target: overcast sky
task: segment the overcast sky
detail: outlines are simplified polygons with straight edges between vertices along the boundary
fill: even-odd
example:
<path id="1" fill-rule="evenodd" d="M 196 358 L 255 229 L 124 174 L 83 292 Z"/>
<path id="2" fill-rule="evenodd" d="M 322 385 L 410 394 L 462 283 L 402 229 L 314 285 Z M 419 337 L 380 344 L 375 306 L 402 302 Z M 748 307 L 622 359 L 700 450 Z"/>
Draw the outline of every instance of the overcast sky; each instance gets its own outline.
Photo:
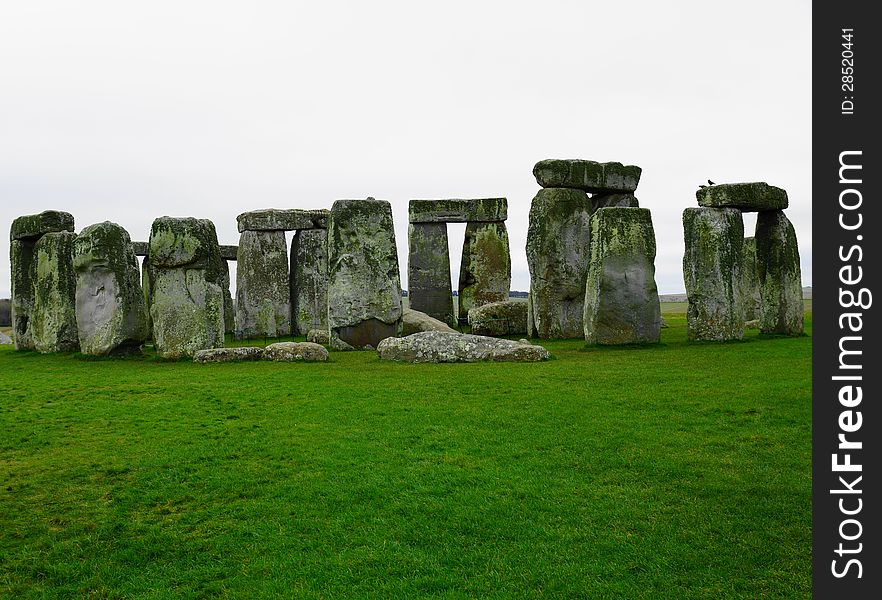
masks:
<path id="1" fill-rule="evenodd" d="M 677 2 L 507 1 L 385 2 L 187 2 L 57 1 L 4 2 L 0 19 L 0 227 L 7 232 L 14 217 L 53 208 L 74 213 L 77 229 L 106 219 L 123 225 L 135 240 L 146 240 L 153 218 L 164 215 L 210 218 L 216 223 L 221 244 L 237 244 L 236 214 L 255 208 L 328 208 L 335 199 L 373 197 L 392 201 L 403 283 L 407 274 L 407 205 L 409 198 L 508 197 L 513 289 L 527 290 L 530 282 L 524 250 L 530 202 L 538 187 L 530 171 L 543 158 L 582 158 L 640 165 L 644 170 L 636 196 L 652 213 L 658 247 L 656 276 L 660 293 L 682 292 L 682 209 L 696 205 L 694 190 L 703 182 L 763 181 L 786 188 L 801 250 L 803 283 L 811 285 L 811 1 Z M 464 226 L 449 226 L 454 282 L 457 277 Z M 8 248 L 0 262 L 0 297 L 10 296 Z M 751 235 L 756 218 L 746 218 L 745 229 Z"/>

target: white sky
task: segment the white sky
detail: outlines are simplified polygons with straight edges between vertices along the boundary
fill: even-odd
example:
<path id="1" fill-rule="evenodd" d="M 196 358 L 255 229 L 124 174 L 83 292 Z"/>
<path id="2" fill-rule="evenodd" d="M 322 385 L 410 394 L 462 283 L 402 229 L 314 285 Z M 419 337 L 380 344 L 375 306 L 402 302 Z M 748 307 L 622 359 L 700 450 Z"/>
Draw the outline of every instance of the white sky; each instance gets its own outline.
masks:
<path id="1" fill-rule="evenodd" d="M 409 198 L 508 197 L 513 289 L 528 290 L 529 277 L 524 250 L 530 202 L 538 187 L 531 173 L 535 161 L 553 157 L 626 162 L 644 168 L 637 194 L 642 207 L 651 209 L 658 243 L 657 282 L 661 293 L 682 292 L 682 209 L 696 205 L 694 191 L 701 182 L 764 181 L 787 189 L 800 246 L 804 284 L 811 285 L 811 1 L 677 2 L 506 1 L 388 2 L 57 1 L 32 0 L 0 4 L 0 229 L 7 232 L 14 217 L 54 208 L 74 213 L 78 229 L 106 219 L 124 225 L 135 240 L 146 241 L 153 218 L 163 215 L 207 217 L 216 223 L 221 244 L 237 244 L 236 215 L 252 208 L 329 208 L 334 199 L 372 196 L 393 202 L 403 286 L 407 269 L 407 205 Z M 455 287 L 464 227 L 449 227 Z M 0 297 L 10 296 L 8 249 L 0 262 Z M 755 218 L 747 218 L 744 227 L 750 235 Z"/>

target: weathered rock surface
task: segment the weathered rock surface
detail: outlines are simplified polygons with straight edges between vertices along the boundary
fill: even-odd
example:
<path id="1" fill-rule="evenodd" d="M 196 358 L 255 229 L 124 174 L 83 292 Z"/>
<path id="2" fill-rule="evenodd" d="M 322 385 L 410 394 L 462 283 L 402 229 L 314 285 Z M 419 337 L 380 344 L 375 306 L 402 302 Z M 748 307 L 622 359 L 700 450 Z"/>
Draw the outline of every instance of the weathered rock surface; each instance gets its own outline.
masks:
<path id="1" fill-rule="evenodd" d="M 471 333 L 475 335 L 492 336 L 527 335 L 527 302 L 516 300 L 508 300 L 506 301 L 490 303 L 471 309 L 468 314 L 468 321 L 471 328 Z"/>
<path id="2" fill-rule="evenodd" d="M 655 237 L 649 210 L 638 208 L 602 208 L 595 212 L 591 221 L 591 254 L 584 309 L 584 333 L 587 344 L 613 345 L 639 343 L 657 343 L 660 338 L 660 307 L 655 278 L 654 262 L 656 251 Z"/>
<path id="3" fill-rule="evenodd" d="M 267 346 L 264 350 L 263 359 L 279 362 L 324 362 L 328 360 L 329 354 L 327 349 L 317 343 L 307 342 L 279 342 Z"/>
<path id="4" fill-rule="evenodd" d="M 683 217 L 685 248 L 683 263 L 684 278 L 688 301 L 687 316 L 687 337 L 691 340 L 704 340 L 723 341 L 743 338 L 744 330 L 743 282 L 742 275 L 744 232 L 741 212 L 735 209 L 690 207 L 684 210 Z"/>
<path id="5" fill-rule="evenodd" d="M 583 318 L 586 280 L 590 258 L 590 235 L 591 201 L 584 191 L 567 188 L 546 188 L 538 191 L 531 204 L 526 249 L 527 260 L 531 278 L 529 303 L 533 329 L 539 338 L 580 338 L 584 335 Z"/>
<path id="6" fill-rule="evenodd" d="M 8 336 L 0 331 L 0 345 L 8 345 L 13 344 L 13 340 Z"/>
<path id="7" fill-rule="evenodd" d="M 34 305 L 31 320 L 31 333 L 35 349 L 42 353 L 79 351 L 76 314 L 76 277 L 72 262 L 73 243 L 77 236 L 74 232 L 62 231 L 48 233 L 39 238 L 34 247 L 36 256 L 34 278 Z"/>
<path id="8" fill-rule="evenodd" d="M 132 249 L 128 232 L 119 225 L 109 222 L 103 222 L 85 227 L 74 241 L 72 255 L 73 268 L 76 274 L 76 317 L 80 351 L 85 354 L 98 355 L 124 354 L 139 351 L 148 334 L 145 302 L 141 287 L 137 260 Z"/>
<path id="9" fill-rule="evenodd" d="M 454 315 L 447 228 L 446 223 L 411 223 L 409 227 L 408 286 L 408 296 L 410 307 L 447 323 L 453 323 L 455 319 Z"/>
<path id="10" fill-rule="evenodd" d="M 746 237 L 743 242 L 742 277 L 742 300 L 744 312 L 744 317 L 746 321 L 751 321 L 759 318 L 762 310 L 762 302 L 761 291 L 758 277 L 758 273 L 756 249 L 756 241 L 754 237 Z"/>
<path id="11" fill-rule="evenodd" d="M 639 208 L 639 201 L 633 194 L 623 193 L 614 193 L 612 194 L 596 194 L 591 196 L 592 212 L 600 208 L 621 207 L 626 207 Z"/>
<path id="12" fill-rule="evenodd" d="M 355 347 L 375 346 L 384 338 L 397 335 L 400 331 L 402 312 L 399 268 L 391 206 L 389 202 L 369 198 L 365 200 L 339 200 L 333 203 L 329 220 L 328 240 L 329 264 L 329 326 L 342 340 Z"/>
<path id="13" fill-rule="evenodd" d="M 698 203 L 701 207 L 734 208 L 746 212 L 782 210 L 788 207 L 788 197 L 786 191 L 775 186 L 771 186 L 764 182 L 750 182 L 746 183 L 718 184 L 700 188 L 695 192 Z"/>
<path id="14" fill-rule="evenodd" d="M 221 363 L 232 362 L 255 361 L 263 359 L 264 353 L 264 349 L 259 347 L 237 347 L 233 348 L 221 348 L 205 349 L 196 351 L 193 358 L 194 362 L 199 363 Z"/>
<path id="15" fill-rule="evenodd" d="M 245 231 L 286 231 L 315 229 L 319 228 L 323 229 L 327 228 L 327 220 L 330 212 L 326 209 L 263 209 L 243 213 L 237 216 L 238 231 L 241 233 Z"/>
<path id="16" fill-rule="evenodd" d="M 342 340 L 336 335 L 330 335 L 328 329 L 312 329 L 306 335 L 307 341 L 323 345 L 334 351 L 348 351 L 355 350 L 355 348 Z"/>
<path id="17" fill-rule="evenodd" d="M 237 270 L 236 335 L 237 339 L 260 337 L 276 337 L 290 335 L 292 331 L 291 320 L 291 307 L 287 245 L 284 230 L 272 231 L 245 231 L 241 233 L 238 248 Z"/>
<path id="18" fill-rule="evenodd" d="M 292 238 L 290 257 L 290 299 L 292 310 L 292 326 L 294 334 L 303 335 L 311 329 L 327 329 L 328 299 L 328 264 L 327 229 L 298 230 Z"/>
<path id="19" fill-rule="evenodd" d="M 788 335 L 801 335 L 804 330 L 804 308 L 801 281 L 801 271 L 797 238 L 792 224 L 782 211 L 759 212 L 755 231 L 758 277 L 762 299 L 762 307 L 760 321 L 760 332 Z"/>
<path id="20" fill-rule="evenodd" d="M 405 336 L 424 331 L 434 331 L 451 332 L 456 333 L 456 331 L 444 322 L 420 311 L 407 308 L 403 310 L 402 323 L 402 334 Z"/>
<path id="21" fill-rule="evenodd" d="M 533 362 L 547 360 L 551 355 L 544 347 L 507 340 L 489 337 L 447 332 L 420 332 L 401 338 L 388 338 L 379 343 L 377 350 L 381 359 L 409 363 L 447 363 L 489 361 L 504 362 Z"/>
<path id="22" fill-rule="evenodd" d="M 511 280 L 511 260 L 508 235 L 505 223 L 499 223 L 468 223 L 465 230 L 458 289 L 458 313 L 462 319 L 473 308 L 487 303 L 508 300 Z"/>
<path id="23" fill-rule="evenodd" d="M 642 171 L 641 167 L 614 162 L 599 163 L 595 161 L 575 159 L 547 159 L 539 162 L 534 166 L 533 173 L 539 185 L 544 188 L 562 187 L 579 189 L 592 193 L 630 193 L 635 191 L 639 182 Z"/>
<path id="24" fill-rule="evenodd" d="M 34 303 L 34 284 L 33 279 L 35 267 L 35 243 L 31 240 L 11 240 L 10 245 L 11 279 L 11 314 L 14 342 L 16 350 L 28 350 L 35 349 L 30 329 L 30 324 Z"/>
<path id="25" fill-rule="evenodd" d="M 20 216 L 13 221 L 10 231 L 10 240 L 23 240 L 30 239 L 34 241 L 41 236 L 47 233 L 66 231 L 70 232 L 74 231 L 74 217 L 69 213 L 61 211 L 49 210 L 37 214 Z"/>
<path id="26" fill-rule="evenodd" d="M 442 223 L 491 222 L 501 222 L 507 220 L 507 198 L 486 198 L 484 199 L 452 199 L 430 200 L 411 200 L 409 204 L 409 217 L 410 223 Z"/>

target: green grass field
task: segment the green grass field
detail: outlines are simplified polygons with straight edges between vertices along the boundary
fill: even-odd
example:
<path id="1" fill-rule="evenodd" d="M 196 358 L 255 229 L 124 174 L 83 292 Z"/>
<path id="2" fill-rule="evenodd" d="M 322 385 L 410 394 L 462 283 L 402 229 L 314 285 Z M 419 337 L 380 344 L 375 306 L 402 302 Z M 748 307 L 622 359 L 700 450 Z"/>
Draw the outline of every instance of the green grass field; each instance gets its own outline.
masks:
<path id="1" fill-rule="evenodd" d="M 811 337 L 773 339 L 749 330 L 744 343 L 686 344 L 684 305 L 666 304 L 662 344 L 647 348 L 586 349 L 579 340 L 546 343 L 557 359 L 541 364 L 401 365 L 380 362 L 374 352 L 332 353 L 329 364 L 254 363 L 201 365 L 152 359 L 89 360 L 71 355 L 37 355 L 0 347 L 0 593 L 5 598 L 276 598 L 553 597 L 616 598 L 809 598 L 811 589 Z"/>

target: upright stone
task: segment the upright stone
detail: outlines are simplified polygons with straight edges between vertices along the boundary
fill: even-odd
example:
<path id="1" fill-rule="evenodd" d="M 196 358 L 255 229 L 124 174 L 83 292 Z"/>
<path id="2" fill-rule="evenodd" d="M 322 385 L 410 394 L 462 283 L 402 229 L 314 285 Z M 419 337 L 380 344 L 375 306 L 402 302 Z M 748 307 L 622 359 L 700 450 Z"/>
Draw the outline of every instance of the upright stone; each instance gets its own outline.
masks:
<path id="1" fill-rule="evenodd" d="M 144 296 L 139 281 L 138 265 L 128 232 L 119 225 L 109 222 L 103 222 L 85 227 L 74 241 L 72 256 L 73 268 L 76 274 L 76 318 L 80 349 L 85 354 L 100 355 L 123 354 L 139 351 L 148 334 Z"/>
<path id="2" fill-rule="evenodd" d="M 683 218 L 685 249 L 683 264 L 684 279 L 688 302 L 687 313 L 687 336 L 689 340 L 705 340 L 720 341 L 742 339 L 744 332 L 745 316 L 743 302 L 743 254 L 744 232 L 741 212 L 737 209 L 692 207 L 684 209 Z"/>
<path id="3" fill-rule="evenodd" d="M 154 220 L 150 235 L 148 259 L 153 275 L 151 314 L 155 347 L 160 356 L 170 358 L 189 356 L 202 349 L 224 347 L 224 296 L 220 283 L 223 277 L 216 232 L 211 222 L 204 219 L 161 217 Z"/>
<path id="4" fill-rule="evenodd" d="M 744 315 L 745 321 L 750 321 L 759 319 L 762 311 L 762 299 L 758 276 L 756 237 L 746 237 L 743 242 L 742 279 L 742 300 L 744 308 Z"/>
<path id="5" fill-rule="evenodd" d="M 466 227 L 462 255 L 458 291 L 458 313 L 461 320 L 465 319 L 472 308 L 488 303 L 508 300 L 511 280 L 511 262 L 508 233 L 504 222 L 469 222 Z"/>
<path id="6" fill-rule="evenodd" d="M 661 319 L 654 264 L 656 246 L 650 211 L 646 209 L 620 207 L 598 209 L 591 218 L 591 256 L 587 279 L 584 312 L 584 334 L 587 343 L 607 345 L 654 343 L 659 342 Z"/>
<path id="7" fill-rule="evenodd" d="M 580 338 L 584 336 L 583 319 L 586 281 L 590 256 L 591 201 L 584 191 L 567 188 L 540 189 L 534 198 L 530 209 L 526 248 L 527 260 L 531 278 L 529 299 L 533 328 L 539 338 Z"/>
<path id="8" fill-rule="evenodd" d="M 79 351 L 76 317 L 76 276 L 73 269 L 72 258 L 73 245 L 77 235 L 71 231 L 46 233 L 35 244 L 36 257 L 34 275 L 34 305 L 31 320 L 31 331 L 35 349 L 42 353 Z"/>
<path id="9" fill-rule="evenodd" d="M 408 284 L 408 296 L 410 308 L 424 313 L 440 321 L 447 323 L 455 323 L 451 279 L 447 227 L 446 223 L 411 223 L 409 227 Z"/>
<path id="10" fill-rule="evenodd" d="M 240 236 L 237 258 L 237 284 L 236 335 L 237 339 L 260 337 L 273 337 L 286 336 L 292 334 L 290 290 L 288 271 L 289 267 L 285 234 L 281 229 L 261 231 L 243 231 Z"/>
<path id="11" fill-rule="evenodd" d="M 290 299 L 292 310 L 292 325 L 295 334 L 305 335 L 312 329 L 327 329 L 328 297 L 328 264 L 327 229 L 297 230 L 292 240 L 290 255 Z"/>
<path id="12" fill-rule="evenodd" d="M 399 267 L 390 202 L 369 198 L 365 200 L 338 200 L 332 206 L 329 220 L 328 239 L 329 267 L 329 328 L 345 342 L 355 347 L 376 346 L 381 340 L 400 333 L 402 313 Z"/>
<path id="13" fill-rule="evenodd" d="M 760 323 L 760 332 L 789 335 L 801 335 L 804 330 L 803 316 L 804 309 L 803 302 L 799 253 L 795 231 L 791 223 L 782 211 L 765 211 L 758 214 L 755 236 L 756 238 L 757 268 L 762 300 L 762 309 Z"/>

